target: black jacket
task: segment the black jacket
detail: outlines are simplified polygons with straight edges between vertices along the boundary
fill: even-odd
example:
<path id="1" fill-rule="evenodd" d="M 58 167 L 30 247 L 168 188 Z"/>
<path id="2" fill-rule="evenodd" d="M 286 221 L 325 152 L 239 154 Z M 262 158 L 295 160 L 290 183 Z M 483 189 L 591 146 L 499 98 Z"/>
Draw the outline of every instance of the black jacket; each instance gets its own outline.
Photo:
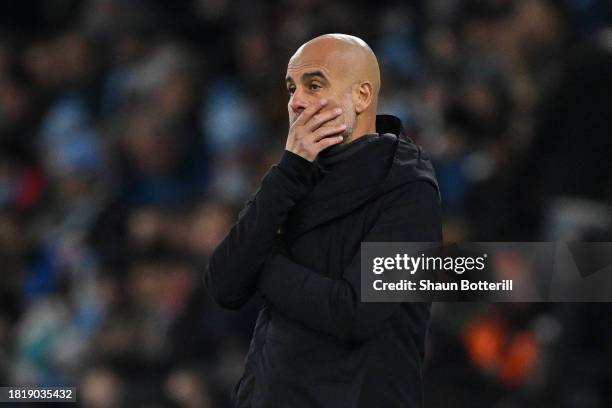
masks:
<path id="1" fill-rule="evenodd" d="M 246 362 L 245 371 L 233 394 L 236 407 L 268 408 L 279 407 L 356 407 L 422 407 L 421 369 L 424 357 L 424 344 L 430 305 L 418 303 L 360 303 L 360 245 L 362 241 L 382 242 L 387 241 L 440 241 L 442 237 L 438 189 L 432 166 L 423 151 L 401 132 L 401 122 L 393 116 L 378 116 L 377 134 L 367 135 L 345 146 L 335 146 L 323 152 L 314 163 L 286 151 L 278 165 L 271 168 L 254 197 L 248 203 L 228 235 L 213 253 L 204 277 L 205 284 L 217 303 L 228 308 L 239 308 L 258 290 L 265 300 L 257 321 Z"/>

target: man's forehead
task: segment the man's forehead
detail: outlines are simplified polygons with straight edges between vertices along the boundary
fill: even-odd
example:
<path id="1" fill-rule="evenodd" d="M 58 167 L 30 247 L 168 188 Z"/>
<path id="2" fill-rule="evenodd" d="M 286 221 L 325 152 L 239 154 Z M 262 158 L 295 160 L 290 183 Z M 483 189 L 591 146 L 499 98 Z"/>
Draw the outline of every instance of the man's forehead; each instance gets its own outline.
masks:
<path id="1" fill-rule="evenodd" d="M 331 71 L 323 61 L 311 61 L 306 63 L 296 64 L 288 64 L 287 71 L 286 75 L 288 79 L 298 80 L 300 76 L 305 73 L 309 73 L 314 72 L 321 73 L 325 76 L 331 76 Z"/>
<path id="2" fill-rule="evenodd" d="M 313 53 L 309 52 L 300 52 L 300 49 L 289 61 L 287 68 L 287 76 L 294 77 L 304 72 L 315 71 L 320 71 L 329 77 L 334 76 L 334 74 L 337 70 L 342 69 L 343 63 L 340 53 L 335 51 L 322 53 L 324 52 Z"/>

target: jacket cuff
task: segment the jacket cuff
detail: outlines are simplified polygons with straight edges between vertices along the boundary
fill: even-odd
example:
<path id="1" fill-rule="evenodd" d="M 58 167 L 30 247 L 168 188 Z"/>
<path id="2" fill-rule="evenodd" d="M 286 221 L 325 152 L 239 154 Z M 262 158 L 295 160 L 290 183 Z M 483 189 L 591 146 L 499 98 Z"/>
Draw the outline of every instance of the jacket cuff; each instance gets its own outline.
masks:
<path id="1" fill-rule="evenodd" d="M 316 168 L 316 164 L 292 152 L 285 150 L 278 165 L 279 169 L 290 178 L 308 188 L 312 187 L 314 184 L 314 175 Z"/>

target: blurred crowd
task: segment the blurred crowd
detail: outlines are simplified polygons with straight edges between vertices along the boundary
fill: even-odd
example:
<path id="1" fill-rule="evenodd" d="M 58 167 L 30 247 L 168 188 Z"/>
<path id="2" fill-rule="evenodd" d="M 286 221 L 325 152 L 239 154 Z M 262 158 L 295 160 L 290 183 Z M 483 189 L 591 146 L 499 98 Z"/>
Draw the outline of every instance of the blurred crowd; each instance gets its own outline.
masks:
<path id="1" fill-rule="evenodd" d="M 214 305 L 202 287 L 201 275 L 208 256 L 235 221 L 239 209 L 283 151 L 288 125 L 284 78 L 287 60 L 299 45 L 320 33 L 341 32 L 360 36 L 370 44 L 379 58 L 383 75 L 379 112 L 399 115 L 407 131 L 433 158 L 442 192 L 445 240 L 497 241 L 612 240 L 612 6 L 607 0 L 452 0 L 406 1 L 242 0 L 41 0 L 0 4 L 0 385 L 77 385 L 82 407 L 229 407 L 229 392 L 239 377 L 260 301 L 256 298 L 240 312 L 228 312 Z M 427 407 L 612 407 L 612 306 L 603 304 L 434 304 L 425 374 Z"/>

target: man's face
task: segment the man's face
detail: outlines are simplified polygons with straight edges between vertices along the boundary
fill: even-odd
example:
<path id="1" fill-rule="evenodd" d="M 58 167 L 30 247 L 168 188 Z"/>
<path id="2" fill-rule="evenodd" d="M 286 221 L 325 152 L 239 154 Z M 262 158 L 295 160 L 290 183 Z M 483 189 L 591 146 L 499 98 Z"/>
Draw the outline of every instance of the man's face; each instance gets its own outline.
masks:
<path id="1" fill-rule="evenodd" d="M 321 99 L 328 99 L 326 109 L 332 110 L 338 107 L 342 108 L 342 114 L 333 120 L 326 122 L 321 126 L 334 126 L 346 123 L 347 127 L 342 134 L 345 141 L 349 139 L 356 122 L 356 113 L 352 98 L 351 81 L 347 79 L 347 75 L 342 75 L 342 59 L 337 55 L 307 49 L 299 52 L 289 61 L 286 78 L 287 89 L 290 95 L 288 103 L 289 123 L 293 124 L 304 110 L 313 104 L 318 104 Z"/>

